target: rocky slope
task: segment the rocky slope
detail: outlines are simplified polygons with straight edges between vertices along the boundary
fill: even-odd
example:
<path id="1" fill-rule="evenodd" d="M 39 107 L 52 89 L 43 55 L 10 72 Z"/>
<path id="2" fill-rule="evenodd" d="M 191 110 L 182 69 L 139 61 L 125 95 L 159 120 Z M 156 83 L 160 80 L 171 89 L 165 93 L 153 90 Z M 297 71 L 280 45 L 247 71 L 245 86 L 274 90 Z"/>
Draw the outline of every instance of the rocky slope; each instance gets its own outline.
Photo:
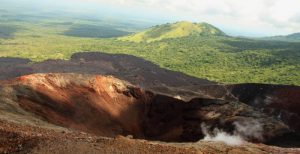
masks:
<path id="1" fill-rule="evenodd" d="M 149 146 L 167 153 L 205 153 L 209 152 L 214 153 L 246 152 L 253 153 L 297 153 L 300 146 L 300 127 L 298 122 L 300 118 L 300 87 L 280 85 L 250 84 L 224 85 L 205 80 L 192 77 L 184 74 L 163 69 L 151 63 L 137 57 L 125 55 L 113 55 L 98 53 L 79 53 L 72 56 L 71 60 L 50 60 L 33 64 L 29 60 L 14 58 L 0 58 L 0 89 L 0 106 L 1 134 L 5 137 L 0 138 L 0 153 L 7 151 L 11 152 L 15 151 L 24 152 L 28 151 L 37 153 L 49 151 L 55 147 L 62 152 L 70 152 L 77 147 L 79 152 L 99 152 L 98 146 L 107 153 L 124 151 L 133 152 L 137 149 L 128 148 L 132 145 L 138 145 L 138 152 L 149 150 Z M 90 138 L 115 137 L 120 135 L 131 136 L 136 139 L 104 139 L 99 143 L 89 142 Z M 209 140 L 235 141 L 242 145 L 236 146 L 228 145 L 221 143 L 216 144 Z M 78 132 L 85 132 L 83 141 L 78 141 Z M 50 129 L 54 137 L 62 133 L 62 138 L 52 138 L 49 134 Z M 264 145 L 266 144 L 290 148 L 286 149 Z M 18 143 L 28 148 L 18 148 Z M 62 144 L 66 147 L 67 151 L 63 151 Z M 65 146 L 64 142 L 72 144 Z M 66 136 L 62 132 L 68 132 Z"/>
<path id="2" fill-rule="evenodd" d="M 157 93 L 137 87 L 125 81 L 109 76 L 70 74 L 36 74 L 32 75 L 22 76 L 12 80 L 2 81 L 0 89 L 1 93 L 0 100 L 0 105 L 1 119 L 4 120 L 24 124 L 21 119 L 26 119 L 28 125 L 37 126 L 47 129 L 60 130 L 67 128 L 85 132 L 100 136 L 113 137 L 120 135 L 131 135 L 135 138 L 157 141 L 178 142 L 195 142 L 203 139 L 208 136 L 217 136 L 221 131 L 231 136 L 236 136 L 246 141 L 257 143 L 272 143 L 275 139 L 279 140 L 291 134 L 297 134 L 298 131 L 294 127 L 295 122 L 291 123 L 275 116 L 273 112 L 267 112 L 264 110 L 272 111 L 274 107 L 263 104 L 263 109 L 258 110 L 255 105 L 250 103 L 253 96 L 249 96 L 245 103 L 234 100 L 203 98 L 200 95 L 188 101 L 183 100 L 177 97 Z M 226 86 L 228 91 L 231 87 L 231 97 L 242 100 L 246 96 L 236 95 L 234 86 Z M 290 108 L 282 108 L 288 115 L 299 114 Z M 278 100 L 285 100 L 285 96 L 277 95 Z M 294 90 L 297 97 L 299 88 Z M 293 106 L 299 102 L 289 102 Z M 291 94 L 289 98 L 295 97 Z M 297 116 L 294 120 L 298 121 Z"/>
<path id="3" fill-rule="evenodd" d="M 180 86 L 203 85 L 215 83 L 210 81 L 189 76 L 179 72 L 176 72 L 160 68 L 159 66 L 152 63 L 141 58 L 129 55 L 119 54 L 109 54 L 97 52 L 87 52 L 85 53 L 77 53 L 73 55 L 70 60 L 49 60 L 41 62 L 34 63 L 27 59 L 13 58 L 0 58 L 0 79 L 9 79 L 20 76 L 25 75 L 37 73 L 69 73 L 92 74 L 112 75 L 116 77 L 130 82 L 141 87 L 149 88 L 156 85 L 159 86 L 163 85 L 172 86 Z"/>
<path id="4" fill-rule="evenodd" d="M 0 132 L 1 136 L 0 143 L 0 153 L 36 153 L 38 154 L 43 153 L 47 154 L 60 153 L 77 153 L 81 154 L 92 153 L 105 153 L 109 154 L 114 153 L 138 153 L 153 154 L 157 153 L 176 154 L 189 153 L 193 154 L 212 153 L 221 153 L 244 154 L 251 154 L 255 153 L 259 154 L 278 153 L 296 153 L 300 151 L 297 149 L 287 149 L 270 146 L 266 146 L 262 144 L 254 144 L 248 143 L 238 146 L 229 146 L 221 142 L 217 142 L 202 141 L 197 143 L 183 144 L 166 143 L 156 142 L 151 142 L 144 140 L 139 140 L 127 138 L 120 136 L 113 138 L 106 138 L 81 132 L 67 131 L 59 131 L 24 125 L 20 125 L 3 121 L 0 121 Z"/>

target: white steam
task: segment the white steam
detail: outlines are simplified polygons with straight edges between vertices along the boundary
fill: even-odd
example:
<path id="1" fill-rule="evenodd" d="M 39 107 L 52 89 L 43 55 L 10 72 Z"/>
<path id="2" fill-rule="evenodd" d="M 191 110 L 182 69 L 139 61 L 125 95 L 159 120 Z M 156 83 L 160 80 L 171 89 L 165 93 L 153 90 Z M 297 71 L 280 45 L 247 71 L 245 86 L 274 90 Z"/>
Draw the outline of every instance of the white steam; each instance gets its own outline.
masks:
<path id="1" fill-rule="evenodd" d="M 235 128 L 236 129 L 234 133 L 234 134 L 243 136 L 244 139 L 253 139 L 261 141 L 263 141 L 263 128 L 261 124 L 257 121 L 253 119 L 251 121 L 251 119 L 246 121 L 240 122 L 234 122 Z"/>
<path id="2" fill-rule="evenodd" d="M 247 121 L 239 122 L 234 122 L 233 124 L 235 127 L 233 134 L 226 133 L 226 132 L 217 128 L 214 128 L 212 132 L 209 132 L 209 126 L 203 123 L 201 125 L 202 131 L 205 136 L 203 140 L 204 141 L 211 141 L 222 142 L 228 145 L 235 146 L 241 145 L 246 142 L 246 140 L 254 139 L 255 140 L 263 141 L 263 128 L 261 124 L 257 121 L 253 119 L 252 120 L 247 119 Z"/>
<path id="3" fill-rule="evenodd" d="M 208 135 L 207 134 L 203 140 L 204 141 L 208 141 L 223 142 L 228 145 L 235 146 L 237 146 L 243 144 L 245 141 L 239 136 L 231 135 L 227 133 L 222 131 L 218 131 L 218 133 L 214 136 Z"/>

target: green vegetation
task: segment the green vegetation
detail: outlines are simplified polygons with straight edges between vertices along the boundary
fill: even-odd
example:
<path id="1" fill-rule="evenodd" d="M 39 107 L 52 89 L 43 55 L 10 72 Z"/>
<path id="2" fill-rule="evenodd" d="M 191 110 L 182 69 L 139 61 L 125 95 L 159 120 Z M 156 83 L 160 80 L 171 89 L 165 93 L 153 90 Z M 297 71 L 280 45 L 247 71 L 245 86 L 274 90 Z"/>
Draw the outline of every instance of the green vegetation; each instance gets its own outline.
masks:
<path id="1" fill-rule="evenodd" d="M 110 53 L 123 53 L 137 56 L 153 62 L 167 69 L 183 72 L 190 75 L 215 81 L 227 83 L 243 83 L 247 82 L 281 84 L 289 84 L 300 85 L 300 43 L 294 42 L 266 41 L 235 38 L 229 37 L 216 28 L 208 24 L 194 24 L 187 22 L 179 22 L 175 24 L 168 24 L 154 27 L 145 31 L 127 37 L 111 38 L 102 38 L 122 35 L 133 30 L 126 30 L 126 26 L 120 26 L 120 24 L 109 24 L 102 21 L 96 21 L 68 18 L 29 17 L 31 16 L 26 14 L 26 18 L 17 18 L 13 16 L 6 15 L 0 19 L 0 23 L 6 23 L 0 25 L 0 57 L 15 57 L 28 58 L 34 61 L 42 61 L 48 59 L 69 59 L 73 53 L 85 51 L 98 51 Z"/>
<path id="2" fill-rule="evenodd" d="M 123 31 L 113 28 L 105 26 L 89 25 L 76 25 L 78 26 L 74 26 L 70 29 L 63 33 L 66 35 L 71 36 L 82 37 L 99 38 L 109 38 L 122 36 L 130 34 L 128 33 L 130 32 Z"/>
<path id="3" fill-rule="evenodd" d="M 285 37 L 289 38 L 287 39 L 300 40 L 300 33 L 296 33 L 292 34 L 289 35 Z"/>
<path id="4" fill-rule="evenodd" d="M 177 38 L 185 37 L 190 36 L 225 36 L 225 34 L 221 31 L 215 27 L 211 25 L 206 23 L 202 23 L 198 24 L 199 23 L 193 23 L 185 21 L 181 21 L 183 22 L 179 22 L 172 24 L 169 23 L 167 24 L 155 26 L 142 32 L 137 33 L 132 35 L 120 38 L 118 39 L 123 41 L 140 42 L 147 42 L 160 41 L 164 39 Z"/>
<path id="5" fill-rule="evenodd" d="M 0 38 L 5 38 L 3 39 L 11 38 L 16 31 L 17 31 L 17 27 L 16 27 L 13 25 L 9 25 L 1 24 L 0 27 Z"/>
<path id="6" fill-rule="evenodd" d="M 263 38 L 266 40 L 271 40 L 286 41 L 298 41 L 296 42 L 300 41 L 300 33 L 294 33 L 289 35 L 283 36 L 276 36 Z"/>

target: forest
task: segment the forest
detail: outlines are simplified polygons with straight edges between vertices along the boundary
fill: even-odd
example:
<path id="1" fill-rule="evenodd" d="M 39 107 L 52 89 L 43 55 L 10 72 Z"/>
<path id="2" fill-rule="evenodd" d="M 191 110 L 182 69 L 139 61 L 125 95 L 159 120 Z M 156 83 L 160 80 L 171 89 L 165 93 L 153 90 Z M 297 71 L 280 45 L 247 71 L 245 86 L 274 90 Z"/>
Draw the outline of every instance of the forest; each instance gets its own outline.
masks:
<path id="1" fill-rule="evenodd" d="M 159 37 L 161 38 L 153 41 L 131 41 L 124 39 L 124 35 L 135 36 L 135 32 L 142 31 L 140 27 L 135 27 L 130 23 L 117 23 L 107 22 L 100 20 L 89 20 L 80 18 L 75 20 L 71 17 L 62 17 L 58 19 L 51 16 L 36 16 L 28 14 L 21 18 L 3 11 L 2 10 L 0 22 L 0 57 L 15 57 L 28 58 L 35 62 L 50 59 L 69 59 L 72 54 L 77 52 L 94 51 L 109 53 L 120 53 L 132 55 L 146 59 L 164 68 L 185 73 L 196 77 L 203 78 L 222 83 L 262 83 L 275 84 L 300 85 L 300 42 L 296 41 L 264 40 L 244 38 L 232 37 L 226 35 L 222 32 L 208 27 L 210 31 L 216 31 L 219 35 L 193 35 L 187 35 L 181 31 L 183 37 L 176 37 L 172 34 L 168 33 L 171 37 L 156 36 L 163 32 L 154 25 L 155 33 L 143 32 L 152 37 Z M 173 28 L 168 27 L 163 29 L 170 31 Z"/>

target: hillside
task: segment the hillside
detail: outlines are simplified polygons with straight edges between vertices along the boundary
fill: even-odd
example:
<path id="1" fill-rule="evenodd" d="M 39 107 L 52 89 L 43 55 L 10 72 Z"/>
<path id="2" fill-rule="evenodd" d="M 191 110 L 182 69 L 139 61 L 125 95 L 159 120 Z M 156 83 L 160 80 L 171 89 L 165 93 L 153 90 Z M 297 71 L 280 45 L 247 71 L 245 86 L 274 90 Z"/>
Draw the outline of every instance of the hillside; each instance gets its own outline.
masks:
<path id="1" fill-rule="evenodd" d="M 269 37 L 263 39 L 272 40 L 287 41 L 300 41 L 300 31 L 299 33 L 295 33 L 287 35 L 284 35 Z"/>
<path id="2" fill-rule="evenodd" d="M 68 36 L 82 37 L 99 38 L 108 38 L 124 36 L 130 34 L 130 32 L 118 30 L 119 29 L 108 27 L 109 26 L 104 26 L 86 25 L 77 25 L 67 31 L 63 33 Z"/>
<path id="3" fill-rule="evenodd" d="M 148 90 L 111 76 L 67 73 L 51 73 L 49 74 L 32 74 L 8 80 L 0 80 L 0 133 L 1 137 L 0 148 L 0 153 L 124 153 L 148 153 L 252 153 L 256 154 L 279 153 L 299 153 L 300 124 L 296 122 L 300 121 L 299 110 L 300 104 L 298 104 L 300 87 L 252 84 L 236 85 L 209 85 L 197 87 L 196 96 L 188 100 L 183 100 L 179 98 L 190 93 L 186 84 L 182 84 L 179 90 L 169 87 L 181 96 L 171 97 L 166 89 L 164 94 Z M 220 135 L 225 135 L 225 139 L 219 139 Z M 211 98 L 202 97 L 203 93 Z M 150 78 L 145 74 L 144 78 Z"/>
<path id="4" fill-rule="evenodd" d="M 119 38 L 119 40 L 137 42 L 149 42 L 158 41 L 166 39 L 177 38 L 185 37 L 193 35 L 196 36 L 225 36 L 225 33 L 220 30 L 217 28 L 207 23 L 194 23 L 186 21 L 180 21 L 182 22 L 171 23 L 160 25 L 155 26 L 148 29 L 144 31 L 128 36 Z"/>
<path id="5" fill-rule="evenodd" d="M 7 15 L 0 19 L 0 23 L 5 23 L 1 28 L 4 33 L 0 38 L 0 57 L 15 57 L 29 59 L 34 62 L 40 62 L 50 59 L 60 59 L 69 60 L 74 53 L 86 51 L 100 52 L 114 54 L 123 54 L 132 55 L 150 61 L 163 68 L 184 73 L 194 77 L 205 79 L 216 82 L 225 83 L 260 83 L 273 84 L 300 85 L 300 43 L 295 41 L 257 40 L 228 37 L 222 32 L 216 28 L 208 24 L 197 24 L 189 22 L 180 22 L 172 24 L 166 24 L 148 29 L 143 32 L 124 37 L 114 38 L 108 38 L 106 37 L 120 36 L 124 35 L 124 31 L 135 31 L 139 29 L 131 30 L 135 27 L 129 23 L 114 23 L 108 24 L 110 21 L 94 21 L 81 19 L 75 22 L 70 18 L 66 17 L 59 19 L 48 17 L 39 18 L 35 16 L 28 15 L 22 19 Z M 13 74 L 23 69 L 17 71 L 10 69 Z M 102 35 L 102 31 L 106 31 L 105 36 Z M 121 28 L 123 32 L 116 31 Z"/>
<path id="6" fill-rule="evenodd" d="M 291 39 L 300 40 L 300 33 L 293 33 L 295 34 L 291 34 L 287 36 L 285 36 L 289 39 Z"/>
<path id="7" fill-rule="evenodd" d="M 93 13 L 84 15 L 78 11 L 72 13 L 60 12 L 58 7 L 54 7 L 54 11 L 41 9 L 40 4 L 34 9 L 11 9 L 1 2 L 0 11 L 0 154 L 15 153 L 67 153 L 101 153 L 105 154 L 124 153 L 137 153 L 149 154 L 164 153 L 169 154 L 186 153 L 267 154 L 272 153 L 289 154 L 300 153 L 300 40 L 299 33 L 273 39 L 237 37 L 229 36 L 216 27 L 207 23 L 195 23 L 184 21 L 154 26 L 158 21 L 138 17 L 147 11 L 135 11 L 143 13 L 129 20 L 122 12 L 116 19 L 105 10 L 111 7 L 88 7 L 82 12 L 90 12 L 95 8 L 98 13 Z M 24 0 L 15 4 L 22 6 L 31 0 Z M 236 22 L 231 26 L 239 26 Z"/>

